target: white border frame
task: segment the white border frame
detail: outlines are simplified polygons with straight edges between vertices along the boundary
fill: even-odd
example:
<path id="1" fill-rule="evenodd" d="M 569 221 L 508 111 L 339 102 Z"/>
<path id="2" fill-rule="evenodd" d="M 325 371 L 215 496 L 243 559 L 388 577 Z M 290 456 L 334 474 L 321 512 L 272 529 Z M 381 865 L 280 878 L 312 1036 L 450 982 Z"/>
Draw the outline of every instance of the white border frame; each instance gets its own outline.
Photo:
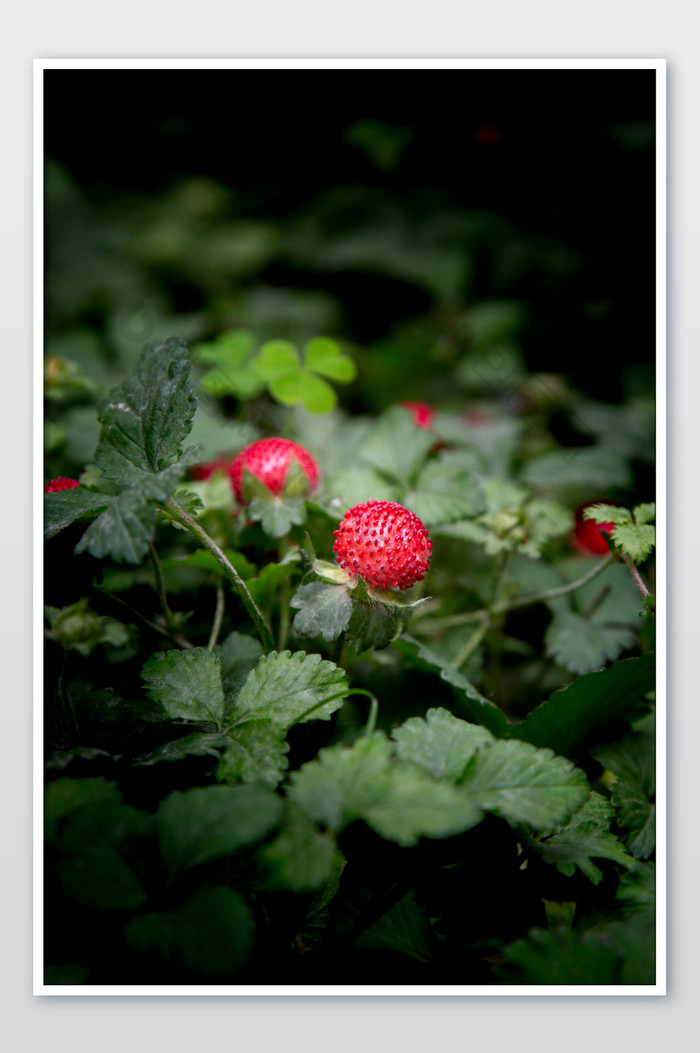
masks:
<path id="1" fill-rule="evenodd" d="M 62 59 L 34 59 L 33 192 L 33 402 L 34 428 L 33 463 L 33 753 L 33 887 L 34 909 L 33 936 L 33 994 L 41 996 L 297 996 L 462 996 L 666 996 L 667 845 L 666 840 L 667 775 L 666 762 L 667 718 L 666 694 L 667 570 L 666 564 L 667 518 L 666 431 L 667 426 L 666 285 L 667 204 L 666 191 L 666 59 L 375 59 L 284 58 L 274 59 Z M 657 844 L 656 983 L 652 985 L 526 985 L 476 986 L 356 985 L 67 985 L 59 987 L 43 983 L 43 873 L 44 851 L 43 818 L 43 645 L 43 437 L 44 281 L 43 72 L 54 69 L 168 70 L 309 69 L 582 69 L 652 69 L 656 71 L 656 334 L 657 575 L 656 586 L 657 613 L 656 678 L 657 716 Z"/>

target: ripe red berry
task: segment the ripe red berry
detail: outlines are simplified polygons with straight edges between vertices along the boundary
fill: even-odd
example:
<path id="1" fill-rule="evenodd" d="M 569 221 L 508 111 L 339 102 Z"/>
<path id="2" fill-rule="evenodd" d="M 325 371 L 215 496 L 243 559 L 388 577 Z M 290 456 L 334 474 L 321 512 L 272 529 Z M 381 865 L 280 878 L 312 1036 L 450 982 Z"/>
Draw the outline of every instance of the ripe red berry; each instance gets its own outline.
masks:
<path id="1" fill-rule="evenodd" d="M 194 480 L 206 480 L 216 471 L 222 471 L 224 474 L 229 475 L 234 462 L 233 457 L 226 457 L 222 456 L 205 463 L 194 466 L 191 470 L 191 475 Z"/>
<path id="2" fill-rule="evenodd" d="M 606 555 L 609 551 L 608 545 L 602 534 L 603 530 L 610 535 L 616 524 L 609 522 L 600 524 L 590 519 L 584 519 L 584 510 L 592 506 L 588 504 L 579 507 L 575 513 L 575 527 L 573 535 L 573 544 L 582 554 Z"/>
<path id="3" fill-rule="evenodd" d="M 413 412 L 413 419 L 416 426 L 422 429 L 428 430 L 432 427 L 435 415 L 435 410 L 433 406 L 426 402 L 422 401 L 409 401 L 401 403 L 401 406 Z"/>
<path id="4" fill-rule="evenodd" d="M 44 493 L 54 493 L 78 487 L 80 485 L 79 480 L 66 477 L 58 477 L 49 481 L 44 487 Z"/>
<path id="5" fill-rule="evenodd" d="M 378 589 L 394 587 L 406 589 L 424 577 L 431 557 L 432 542 L 422 521 L 412 512 L 395 502 L 373 500 L 353 507 L 347 511 L 339 527 L 334 533 L 335 539 L 334 548 L 338 564 L 354 575 L 360 575 L 369 584 Z"/>
<path id="6" fill-rule="evenodd" d="M 251 444 L 238 454 L 231 467 L 230 472 L 237 500 L 244 505 L 248 504 L 253 495 L 246 492 L 244 467 L 260 480 L 274 496 L 286 496 L 285 492 L 290 468 L 294 462 L 298 465 L 306 479 L 307 493 L 312 493 L 318 484 L 319 472 L 316 461 L 306 449 L 290 440 L 282 438 L 270 438 L 259 440 Z"/>

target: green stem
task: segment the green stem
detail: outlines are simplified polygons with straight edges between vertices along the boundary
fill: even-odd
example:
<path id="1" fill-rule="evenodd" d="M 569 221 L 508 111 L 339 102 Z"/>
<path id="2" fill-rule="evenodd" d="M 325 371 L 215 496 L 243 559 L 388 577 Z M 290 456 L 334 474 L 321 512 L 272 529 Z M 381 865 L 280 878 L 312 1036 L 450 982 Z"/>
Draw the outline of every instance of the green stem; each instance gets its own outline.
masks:
<path id="1" fill-rule="evenodd" d="M 490 617 L 487 614 L 482 623 L 467 640 L 462 648 L 451 662 L 450 664 L 452 668 L 458 671 L 462 666 L 466 660 L 478 646 L 490 627 L 491 623 Z"/>
<path id="2" fill-rule="evenodd" d="M 250 616 L 266 651 L 274 650 L 274 645 L 271 631 L 263 614 L 256 604 L 242 579 L 224 553 L 203 528 L 178 505 L 171 496 L 167 501 L 166 507 L 177 522 L 191 533 L 199 542 L 213 557 L 222 568 L 234 590 L 240 598 L 246 610 Z"/>
<path id="3" fill-rule="evenodd" d="M 649 591 L 642 579 L 637 568 L 629 556 L 623 552 L 622 557 L 631 573 L 634 580 L 642 595 L 645 599 L 649 595 Z"/>
<path id="4" fill-rule="evenodd" d="M 370 707 L 367 721 L 361 737 L 371 737 L 375 730 L 378 713 L 378 700 L 372 693 L 364 689 L 354 689 L 349 693 L 349 697 L 357 695 L 362 695 L 370 699 Z"/>
<path id="5" fill-rule="evenodd" d="M 161 566 L 153 543 L 149 543 L 149 558 L 153 568 L 157 592 L 164 618 L 166 627 L 169 630 L 173 628 L 173 616 L 168 604 L 163 575 Z"/>
<path id="6" fill-rule="evenodd" d="M 213 651 L 217 641 L 222 623 L 225 605 L 225 597 L 223 585 L 217 581 L 216 590 L 216 603 L 215 614 L 209 641 L 207 647 L 208 651 Z"/>
<path id="7" fill-rule="evenodd" d="M 291 584 L 289 578 L 285 577 L 280 586 L 279 599 L 280 610 L 279 615 L 278 638 L 278 651 L 282 652 L 286 647 L 290 624 L 290 609 L 289 605 L 291 597 Z M 278 563 L 282 561 L 288 550 L 288 541 L 284 539 L 278 544 Z"/>

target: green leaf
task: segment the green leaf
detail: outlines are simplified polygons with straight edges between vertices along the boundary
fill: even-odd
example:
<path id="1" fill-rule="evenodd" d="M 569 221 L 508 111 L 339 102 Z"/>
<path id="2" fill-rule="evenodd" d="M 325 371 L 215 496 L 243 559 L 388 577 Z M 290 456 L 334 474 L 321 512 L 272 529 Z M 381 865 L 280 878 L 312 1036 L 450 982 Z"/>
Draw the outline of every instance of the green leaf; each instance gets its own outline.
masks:
<path id="1" fill-rule="evenodd" d="M 225 706 L 221 674 L 221 665 L 217 656 L 204 648 L 197 648 L 190 651 L 174 650 L 156 653 L 148 659 L 143 668 L 142 675 L 147 684 L 150 697 L 161 704 L 170 717 L 183 720 L 212 722 L 218 726 L 224 717 Z"/>
<path id="2" fill-rule="evenodd" d="M 273 498 L 253 497 L 247 509 L 248 517 L 253 521 L 259 521 L 264 531 L 272 538 L 280 538 L 286 536 L 294 525 L 301 525 L 305 522 L 306 514 L 304 501 L 300 498 Z"/>
<path id="3" fill-rule="evenodd" d="M 367 438 L 360 447 L 360 456 L 365 462 L 391 478 L 404 485 L 410 485 L 422 466 L 434 441 L 432 434 L 426 430 L 417 428 L 413 422 L 411 415 L 399 406 L 394 406 L 385 412 L 373 426 Z"/>
<path id="4" fill-rule="evenodd" d="M 262 656 L 262 647 L 259 641 L 253 637 L 232 631 L 216 649 L 221 665 L 221 678 L 224 691 L 227 699 L 233 697 L 239 691 L 249 674 Z"/>
<path id="5" fill-rule="evenodd" d="M 647 863 L 636 863 L 621 877 L 616 894 L 616 900 L 625 912 L 654 912 L 656 901 L 655 865 L 652 861 Z"/>
<path id="6" fill-rule="evenodd" d="M 580 809 L 574 814 L 569 823 L 550 836 L 535 843 L 534 847 L 547 863 L 553 863 L 562 874 L 572 877 L 577 866 L 595 886 L 601 881 L 603 874 L 592 862 L 593 857 L 607 859 L 627 867 L 634 861 L 615 835 L 610 832 L 610 823 L 614 814 L 610 803 L 599 794 L 592 792 Z"/>
<path id="7" fill-rule="evenodd" d="M 180 906 L 173 911 L 147 913 L 132 919 L 126 929 L 127 944 L 142 954 L 156 954 L 170 965 L 211 975 L 232 973 L 246 961 L 253 947 L 254 923 L 250 909 L 237 892 L 225 886 L 199 888 Z"/>
<path id="8" fill-rule="evenodd" d="M 230 394 L 242 399 L 254 397 L 263 389 L 264 381 L 249 367 L 255 342 L 254 334 L 244 330 L 230 330 L 219 335 L 214 341 L 194 345 L 192 349 L 193 358 L 197 361 L 213 367 L 202 376 L 200 383 L 203 389 L 215 396 Z"/>
<path id="9" fill-rule="evenodd" d="M 484 809 L 502 817 L 512 824 L 523 824 L 540 831 L 553 831 L 570 818 L 588 796 L 589 789 L 585 774 L 564 758 L 556 756 L 548 749 L 538 750 L 526 743 L 513 740 L 497 740 L 481 747 L 467 764 L 460 783 L 474 802 Z"/>
<path id="10" fill-rule="evenodd" d="M 306 346 L 304 354 L 305 364 L 307 368 L 339 383 L 348 383 L 355 379 L 356 373 L 355 363 L 349 356 L 343 353 L 340 347 L 334 340 L 324 337 L 319 337 L 310 341 Z"/>
<path id="11" fill-rule="evenodd" d="M 261 849 L 259 855 L 270 874 L 270 880 L 274 887 L 285 888 L 295 892 L 305 892 L 318 888 L 331 878 L 337 854 L 335 839 L 319 831 L 316 825 L 307 818 L 303 811 L 291 802 L 286 801 L 283 824 L 275 839 Z"/>
<path id="12" fill-rule="evenodd" d="M 453 463 L 437 461 L 425 464 L 417 479 L 414 488 L 407 493 L 404 504 L 412 511 L 429 527 L 477 515 L 485 510 L 486 504 L 485 494 L 479 482 L 474 476 Z"/>
<path id="13" fill-rule="evenodd" d="M 614 528 L 611 535 L 614 542 L 637 564 L 643 563 L 650 555 L 655 545 L 655 527 L 650 525 L 619 525 Z"/>
<path id="14" fill-rule="evenodd" d="M 44 535 L 46 539 L 52 538 L 74 522 L 85 519 L 93 518 L 109 507 L 115 500 L 114 495 L 94 493 L 80 486 L 71 490 L 67 490 L 44 494 Z"/>
<path id="15" fill-rule="evenodd" d="M 337 403 L 337 397 L 333 388 L 324 380 L 313 374 L 305 372 L 292 373 L 272 380 L 269 385 L 270 392 L 276 400 L 285 405 L 294 405 L 300 402 L 311 412 L 320 414 L 329 412 Z"/>
<path id="16" fill-rule="evenodd" d="M 422 836 L 442 838 L 460 833 L 478 824 L 483 816 L 480 804 L 470 796 L 465 795 L 447 782 L 439 783 L 409 765 L 396 765 L 390 770 L 384 791 L 374 802 L 365 807 L 362 817 L 382 837 L 408 847 L 415 845 Z"/>
<path id="17" fill-rule="evenodd" d="M 252 364 L 253 371 L 266 381 L 273 380 L 288 373 L 296 373 L 299 369 L 300 364 L 299 357 L 296 347 L 290 342 L 282 340 L 272 340 L 263 344 Z"/>
<path id="18" fill-rule="evenodd" d="M 402 495 L 400 488 L 390 482 L 376 469 L 369 467 L 354 467 L 340 472 L 325 480 L 326 491 L 331 497 L 339 502 L 339 507 L 343 510 L 353 507 L 357 504 L 365 503 L 370 500 L 398 500 Z"/>
<path id="19" fill-rule="evenodd" d="M 118 562 L 140 563 L 153 536 L 157 505 L 157 500 L 142 495 L 137 489 L 128 489 L 112 500 L 110 506 L 92 522 L 76 546 L 76 553 L 87 551 L 96 558 L 110 557 Z"/>
<path id="20" fill-rule="evenodd" d="M 434 779 L 456 782 L 464 770 L 466 763 L 478 747 L 493 740 L 491 733 L 481 725 L 468 723 L 455 717 L 444 708 L 428 709 L 425 718 L 411 718 L 392 732 L 392 737 L 397 744 L 396 751 L 400 760 L 410 762 L 429 774 Z"/>
<path id="21" fill-rule="evenodd" d="M 295 565 L 291 563 L 271 563 L 264 566 L 256 577 L 248 580 L 247 585 L 249 592 L 259 607 L 265 610 L 276 600 L 279 592 L 280 585 L 291 578 L 295 571 Z"/>
<path id="22" fill-rule="evenodd" d="M 383 837 L 406 846 L 414 845 L 421 836 L 444 837 L 468 829 L 481 819 L 481 810 L 462 792 L 446 784 L 439 784 L 408 765 L 391 765 L 391 746 L 381 733 L 360 740 L 351 748 L 337 746 L 321 750 L 317 759 L 306 764 L 291 776 L 288 791 L 289 798 L 302 809 L 309 818 L 337 832 L 356 819 L 362 818 Z"/>
<path id="23" fill-rule="evenodd" d="M 368 595 L 367 600 L 358 599 L 353 596 L 352 609 L 347 629 L 346 641 L 358 654 L 369 648 L 382 649 L 389 645 L 404 629 L 407 621 L 407 612 L 398 606 L 387 604 Z"/>
<path id="24" fill-rule="evenodd" d="M 342 704 L 350 689 L 346 675 L 342 669 L 314 654 L 283 652 L 272 652 L 262 657 L 255 668 L 249 675 L 235 702 L 231 716 L 238 724 L 245 718 L 267 718 L 287 728 L 295 724 L 316 719 L 327 720 Z"/>
<path id="25" fill-rule="evenodd" d="M 166 462 L 179 455 L 183 441 L 191 429 L 196 403 L 187 346 L 178 338 L 173 337 L 163 343 L 147 345 L 142 352 L 135 373 L 129 376 L 100 407 L 98 414 L 102 429 L 94 460 L 107 477 L 118 484 L 131 485 L 139 481 L 144 473 L 156 473 L 166 466 Z"/>
<path id="26" fill-rule="evenodd" d="M 655 518 L 655 503 L 644 503 L 639 505 L 634 508 L 633 513 L 635 522 L 639 525 L 646 524 Z"/>
<path id="27" fill-rule="evenodd" d="M 429 925 L 423 913 L 416 903 L 412 889 L 400 899 L 376 922 L 356 939 L 354 946 L 386 950 L 405 955 L 426 964 L 434 960 L 429 945 Z"/>
<path id="28" fill-rule="evenodd" d="M 546 653 L 554 658 L 569 671 L 579 674 L 587 673 L 603 667 L 606 663 L 615 659 L 625 650 L 634 646 L 637 637 L 633 630 L 624 626 L 605 624 L 590 620 L 570 609 L 556 612 L 545 634 Z"/>
<path id="29" fill-rule="evenodd" d="M 584 520 L 592 520 L 598 524 L 612 523 L 615 524 L 628 524 L 632 522 L 632 515 L 626 508 L 600 503 L 588 507 L 584 509 L 583 516 Z"/>
<path id="30" fill-rule="evenodd" d="M 218 781 L 233 784 L 239 782 L 260 782 L 273 788 L 280 782 L 288 766 L 286 755 L 290 749 L 285 740 L 286 729 L 280 724 L 268 719 L 246 721 L 237 725 L 228 732 L 225 741 L 226 748 L 217 767 L 216 776 Z"/>
<path id="31" fill-rule="evenodd" d="M 257 785 L 229 787 L 216 785 L 171 793 L 159 806 L 156 816 L 161 855 L 171 880 L 178 874 L 199 864 L 233 854 L 241 848 L 263 838 L 276 824 L 281 814 L 282 802 L 271 790 Z"/>
<path id="32" fill-rule="evenodd" d="M 72 811 L 84 804 L 103 802 L 113 804 L 121 803 L 123 798 L 115 783 L 112 783 L 101 777 L 76 779 L 64 777 L 48 783 L 45 788 L 44 819 L 46 839 L 48 843 L 54 842 L 59 823 Z"/>
<path id="33" fill-rule="evenodd" d="M 533 929 L 524 937 L 504 948 L 502 954 L 505 961 L 494 968 L 494 975 L 501 983 L 509 985 L 605 985 L 618 983 L 618 963 L 616 957 L 590 933 L 559 927 L 553 930 Z"/>
<path id="34" fill-rule="evenodd" d="M 655 807 L 637 782 L 622 778 L 615 782 L 612 788 L 612 799 L 620 826 L 628 830 L 623 839 L 632 853 L 637 859 L 647 859 L 654 851 L 656 846 L 655 825 Z"/>
<path id="35" fill-rule="evenodd" d="M 136 910 L 146 899 L 146 892 L 134 868 L 133 840 L 149 835 L 152 827 L 152 816 L 122 803 L 114 803 L 104 798 L 75 809 L 68 816 L 58 839 L 58 846 L 63 856 L 57 866 L 58 875 L 66 891 L 84 905 L 100 910 Z"/>
<path id="36" fill-rule="evenodd" d="M 464 708 L 466 716 L 472 721 L 487 727 L 495 736 L 503 736 L 509 733 L 511 726 L 505 716 L 498 707 L 483 696 L 464 676 L 453 669 L 443 658 L 430 648 L 405 633 L 400 639 L 393 641 L 392 647 L 404 656 L 410 666 L 436 673 L 455 689 L 455 693 Z"/>
<path id="37" fill-rule="evenodd" d="M 110 618 L 98 615 L 89 608 L 87 598 L 83 598 L 76 603 L 61 609 L 46 607 L 45 612 L 51 627 L 45 634 L 55 640 L 67 650 L 75 650 L 86 656 L 92 653 L 95 647 L 102 644 L 110 644 L 121 648 L 128 642 L 129 636 L 127 629 L 122 623 Z"/>
<path id="38" fill-rule="evenodd" d="M 185 759 L 189 756 L 211 756 L 218 759 L 221 751 L 227 746 L 227 739 L 221 733 L 193 733 L 167 743 L 135 759 L 132 763 L 138 766 L 151 766 L 164 761 L 177 761 Z"/>
<path id="39" fill-rule="evenodd" d="M 512 737 L 540 746 L 546 746 L 565 756 L 573 756 L 579 747 L 604 725 L 627 712 L 642 698 L 655 688 L 655 655 L 650 653 L 639 658 L 625 659 L 604 670 L 583 675 L 571 685 L 554 693 L 550 699 L 533 710 L 524 721 L 511 730 Z"/>
<path id="40" fill-rule="evenodd" d="M 290 607 L 298 611 L 293 620 L 293 628 L 299 633 L 310 638 L 320 636 L 327 641 L 334 641 L 347 629 L 353 609 L 353 603 L 347 588 L 343 585 L 335 585 L 321 581 L 317 581 L 310 584 L 301 586 L 290 601 Z"/>

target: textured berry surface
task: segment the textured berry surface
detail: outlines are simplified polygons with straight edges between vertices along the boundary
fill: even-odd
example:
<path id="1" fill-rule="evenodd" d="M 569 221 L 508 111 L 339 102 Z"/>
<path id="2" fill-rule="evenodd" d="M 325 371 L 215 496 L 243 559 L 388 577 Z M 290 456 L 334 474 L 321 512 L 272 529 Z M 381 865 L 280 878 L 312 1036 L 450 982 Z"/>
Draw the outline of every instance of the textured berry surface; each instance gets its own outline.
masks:
<path id="1" fill-rule="evenodd" d="M 422 521 L 412 512 L 395 502 L 381 501 L 371 501 L 350 508 L 335 533 L 334 549 L 338 563 L 353 575 L 359 575 L 374 588 L 383 589 L 394 587 L 406 589 L 424 577 L 431 557 L 432 542 Z"/>
<path id="2" fill-rule="evenodd" d="M 260 439 L 246 447 L 236 458 L 231 467 L 231 476 L 236 497 L 241 504 L 247 504 L 248 500 L 244 492 L 244 466 L 254 475 L 276 496 L 284 495 L 285 485 L 292 460 L 295 459 L 308 481 L 309 493 L 313 492 L 318 483 L 319 473 L 316 461 L 306 449 L 290 440 L 279 438 Z"/>
<path id="3" fill-rule="evenodd" d="M 44 493 L 55 493 L 64 490 L 72 489 L 80 485 L 79 481 L 68 477 L 58 477 L 49 481 L 44 487 Z"/>
<path id="4" fill-rule="evenodd" d="M 432 427 L 435 415 L 435 410 L 433 406 L 426 402 L 422 401 L 409 401 L 401 403 L 401 405 L 412 412 L 414 421 L 417 427 L 427 430 Z"/>
<path id="5" fill-rule="evenodd" d="M 609 551 L 608 544 L 602 535 L 602 531 L 610 534 L 616 525 L 612 522 L 599 524 L 591 520 L 584 519 L 584 510 L 591 506 L 587 504 L 578 508 L 575 514 L 575 528 L 573 536 L 574 545 L 581 553 L 606 555 Z"/>

